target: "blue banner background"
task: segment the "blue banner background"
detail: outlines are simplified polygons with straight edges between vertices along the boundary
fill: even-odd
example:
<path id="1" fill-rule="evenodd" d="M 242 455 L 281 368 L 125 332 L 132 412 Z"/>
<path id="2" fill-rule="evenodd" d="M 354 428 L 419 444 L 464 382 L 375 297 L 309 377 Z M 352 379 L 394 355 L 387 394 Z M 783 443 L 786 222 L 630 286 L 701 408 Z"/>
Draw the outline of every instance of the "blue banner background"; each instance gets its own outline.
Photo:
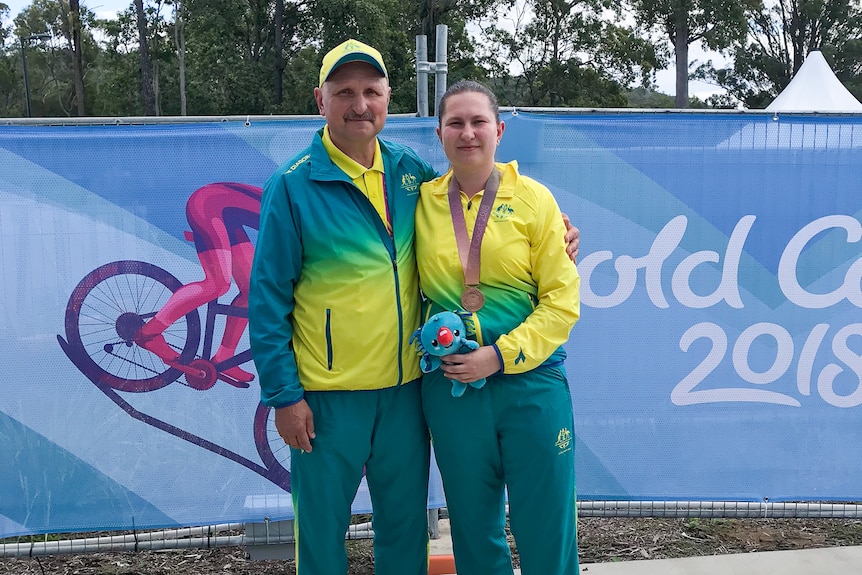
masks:
<path id="1" fill-rule="evenodd" d="M 862 500 L 862 411 L 862 226 L 858 174 L 862 173 L 862 118 L 845 117 L 653 113 L 541 115 L 510 112 L 498 160 L 518 159 L 522 171 L 546 184 L 581 231 L 582 317 L 566 347 L 576 423 L 577 482 L 580 499 L 782 501 Z M 182 377 L 149 391 L 117 389 L 100 376 L 73 346 L 75 324 L 89 321 L 87 311 L 69 314 L 75 299 L 106 278 L 147 278 L 140 267 L 106 265 L 123 261 L 145 262 L 186 283 L 203 277 L 193 244 L 186 240 L 185 204 L 193 190 L 218 181 L 261 186 L 278 164 L 305 148 L 321 119 L 132 126 L 0 127 L 0 351 L 6 374 L 0 386 L 0 535 L 151 527 L 289 518 L 292 512 L 284 461 L 254 385 L 246 390 L 218 382 L 207 390 L 192 389 Z M 435 119 L 389 118 L 383 137 L 410 145 L 442 171 L 447 165 L 434 133 Z M 433 476 L 430 506 L 444 505 L 438 479 Z M 364 485 L 353 507 L 357 513 L 371 509 Z M 129 282 L 114 287 L 141 296 Z"/>

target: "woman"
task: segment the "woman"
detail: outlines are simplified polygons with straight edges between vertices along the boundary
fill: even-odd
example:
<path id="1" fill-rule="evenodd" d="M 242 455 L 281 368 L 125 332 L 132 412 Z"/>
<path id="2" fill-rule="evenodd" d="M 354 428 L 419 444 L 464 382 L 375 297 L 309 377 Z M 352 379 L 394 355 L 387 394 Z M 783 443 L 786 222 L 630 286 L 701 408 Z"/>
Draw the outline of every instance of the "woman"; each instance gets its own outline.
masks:
<path id="1" fill-rule="evenodd" d="M 571 575 L 578 572 L 574 471 L 574 442 L 571 399 L 563 365 L 565 353 L 562 347 L 579 315 L 579 274 L 565 252 L 565 229 L 558 206 L 547 188 L 518 172 L 517 163 L 495 164 L 494 155 L 504 131 L 494 94 L 480 83 L 466 81 L 453 84 L 440 100 L 438 134 L 452 168 L 447 174 L 422 186 L 416 218 L 417 252 L 421 287 L 429 301 L 428 315 L 445 310 L 471 311 L 479 348 L 467 354 L 447 356 L 442 369 L 423 376 L 423 403 L 447 500 L 458 575 L 511 575 L 513 571 L 505 531 L 504 490 L 508 489 L 509 516 L 524 575 Z M 451 380 L 470 382 L 484 378 L 488 381 L 480 390 L 468 386 L 463 396 L 453 398 Z"/>

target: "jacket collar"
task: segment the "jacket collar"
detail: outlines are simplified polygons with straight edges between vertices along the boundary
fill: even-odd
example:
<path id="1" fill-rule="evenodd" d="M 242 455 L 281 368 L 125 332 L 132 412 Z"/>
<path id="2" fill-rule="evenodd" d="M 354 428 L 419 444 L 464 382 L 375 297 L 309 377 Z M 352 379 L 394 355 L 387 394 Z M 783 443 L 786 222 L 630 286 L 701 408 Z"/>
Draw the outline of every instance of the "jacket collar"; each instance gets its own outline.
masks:
<path id="1" fill-rule="evenodd" d="M 340 181 L 351 182 L 350 178 L 332 161 L 322 141 L 323 127 L 315 133 L 310 148 L 310 179 L 318 181 Z M 403 150 L 397 147 L 393 148 L 387 141 L 378 138 L 386 178 L 391 177 L 403 154 Z"/>

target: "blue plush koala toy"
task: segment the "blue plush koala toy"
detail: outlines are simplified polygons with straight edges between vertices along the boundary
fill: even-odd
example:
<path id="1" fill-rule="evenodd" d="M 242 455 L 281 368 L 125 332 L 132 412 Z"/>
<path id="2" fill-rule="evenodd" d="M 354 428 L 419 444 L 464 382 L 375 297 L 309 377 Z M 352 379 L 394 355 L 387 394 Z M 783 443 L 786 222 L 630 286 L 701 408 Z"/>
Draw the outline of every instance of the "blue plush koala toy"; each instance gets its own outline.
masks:
<path id="1" fill-rule="evenodd" d="M 465 353 L 479 348 L 479 344 L 475 341 L 467 339 L 467 329 L 465 324 L 464 317 L 469 318 L 471 314 L 467 313 L 460 315 L 455 312 L 446 311 L 434 314 L 418 329 L 412 335 L 410 343 L 417 341 L 421 357 L 420 366 L 423 373 L 428 373 L 440 367 L 444 356 L 457 353 Z M 452 380 L 452 388 L 451 392 L 454 397 L 461 397 L 465 392 L 467 383 Z M 486 380 L 483 378 L 468 384 L 477 389 L 483 387 Z"/>

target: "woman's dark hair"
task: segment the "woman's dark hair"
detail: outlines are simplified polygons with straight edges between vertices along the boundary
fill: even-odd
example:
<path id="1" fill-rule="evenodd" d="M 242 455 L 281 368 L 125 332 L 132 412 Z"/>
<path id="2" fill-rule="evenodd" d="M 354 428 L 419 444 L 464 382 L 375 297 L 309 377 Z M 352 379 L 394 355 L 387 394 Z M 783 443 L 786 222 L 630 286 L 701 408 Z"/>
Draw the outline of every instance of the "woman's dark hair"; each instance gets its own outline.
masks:
<path id="1" fill-rule="evenodd" d="M 455 83 L 449 87 L 441 98 L 438 107 L 438 122 L 442 127 L 442 118 L 445 114 L 446 102 L 450 96 L 458 94 L 473 92 L 483 94 L 488 98 L 491 108 L 494 113 L 496 122 L 499 124 L 499 107 L 497 99 L 493 92 L 485 85 L 479 82 L 471 80 L 462 80 Z"/>

